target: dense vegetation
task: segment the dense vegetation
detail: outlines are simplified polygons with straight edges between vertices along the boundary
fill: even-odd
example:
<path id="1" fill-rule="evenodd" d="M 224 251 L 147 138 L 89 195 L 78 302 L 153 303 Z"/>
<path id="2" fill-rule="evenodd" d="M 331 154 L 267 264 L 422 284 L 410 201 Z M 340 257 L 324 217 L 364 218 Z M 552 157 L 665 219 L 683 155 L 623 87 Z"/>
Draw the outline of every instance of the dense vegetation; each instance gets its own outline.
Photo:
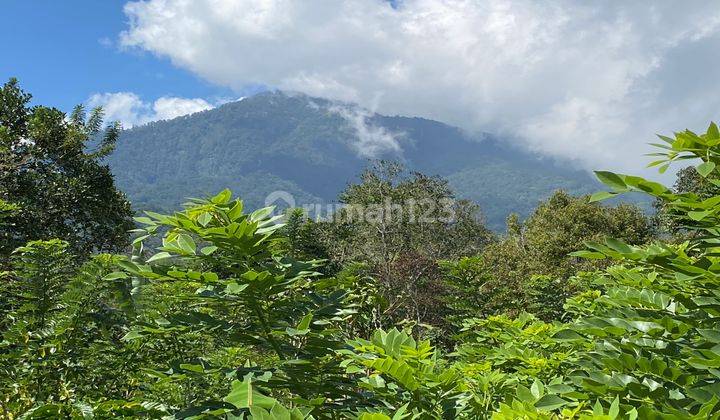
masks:
<path id="1" fill-rule="evenodd" d="M 671 189 L 636 176 L 596 172 L 610 190 L 579 198 L 559 190 L 524 220 L 511 215 L 506 235 L 499 237 L 484 226 L 474 203 L 455 199 L 445 179 L 405 172 L 398 164 L 378 162 L 338 197 L 346 205 L 332 219 L 316 221 L 293 209 L 283 225 L 269 208 L 251 211 L 227 189 L 212 197 L 192 200 L 172 214 L 149 212 L 137 218 L 130 250 L 120 251 L 125 237 L 109 240 L 67 234 L 75 229 L 38 225 L 34 237 L 17 234 L 28 210 L 39 220 L 62 220 L 72 228 L 77 218 L 48 218 L 60 211 L 11 188 L 0 183 L 0 227 L 5 271 L 1 273 L 0 414 L 3 418 L 242 418 L 264 419 L 557 418 L 720 418 L 718 295 L 720 214 L 720 130 L 712 123 L 706 133 L 681 132 L 664 139 L 656 166 L 693 158 L 696 162 Z M 101 126 L 99 110 L 87 121 L 80 110 L 68 119 L 58 111 L 27 107 L 27 96 L 12 82 L 5 85 L 0 112 L 3 163 L 20 153 L 49 167 L 45 173 L 68 177 L 58 186 L 55 177 L 30 176 L 15 168 L 5 175 L 27 176 L 51 194 L 107 170 L 99 161 L 113 145 L 113 125 L 98 156 L 86 151 Z M 93 232 L 115 232 L 126 227 L 126 206 L 111 206 L 109 211 L 86 213 L 81 225 L 98 226 Z M 603 206 L 598 201 L 635 190 L 657 199 L 658 217 L 650 219 L 632 205 Z M 47 151 L 71 147 L 78 162 L 92 162 L 84 171 L 72 171 Z M 109 177 L 107 193 L 119 199 Z"/>
<path id="2" fill-rule="evenodd" d="M 359 134 L 357 124 L 364 123 L 366 141 L 383 142 L 393 133 L 402 151 L 380 149 L 377 158 L 400 159 L 412 170 L 445 177 L 459 197 L 472 200 L 480 205 L 489 227 L 495 231 L 503 230 L 505 217 L 512 211 L 525 218 L 540 201 L 559 188 L 577 194 L 591 193 L 599 186 L 586 172 L 569 169 L 507 146 L 508 142 L 497 139 L 490 135 L 470 136 L 453 127 L 438 122 L 416 118 L 382 116 L 355 109 L 350 105 L 310 97 L 279 92 L 267 92 L 236 102 L 232 102 L 211 110 L 166 121 L 161 121 L 121 131 L 116 152 L 107 159 L 119 186 L 139 209 L 168 212 L 175 210 L 187 197 L 204 196 L 228 187 L 240 195 L 249 208 L 263 207 L 265 196 L 278 189 L 294 194 L 297 204 L 324 202 L 334 202 L 349 180 L 354 180 L 367 164 L 367 155 L 358 154 Z M 504 182 L 490 182 L 500 178 Z"/>
<path id="3" fill-rule="evenodd" d="M 96 108 L 87 119 L 83 108 L 79 105 L 68 118 L 59 110 L 42 106 L 28 107 L 31 96 L 21 91 L 16 80 L 11 80 L 0 89 L 0 190 L 4 200 L 20 207 L 22 211 L 16 212 L 11 223 L 0 232 L 0 252 L 6 253 L 32 239 L 62 238 L 70 243 L 76 253 L 86 255 L 94 251 L 117 251 L 127 245 L 126 232 L 132 226 L 130 206 L 123 194 L 115 190 L 113 178 L 107 166 L 102 166 L 99 162 L 114 150 L 120 127 L 116 124 L 108 126 L 92 151 L 87 151 L 87 142 L 101 133 L 102 111 Z"/>

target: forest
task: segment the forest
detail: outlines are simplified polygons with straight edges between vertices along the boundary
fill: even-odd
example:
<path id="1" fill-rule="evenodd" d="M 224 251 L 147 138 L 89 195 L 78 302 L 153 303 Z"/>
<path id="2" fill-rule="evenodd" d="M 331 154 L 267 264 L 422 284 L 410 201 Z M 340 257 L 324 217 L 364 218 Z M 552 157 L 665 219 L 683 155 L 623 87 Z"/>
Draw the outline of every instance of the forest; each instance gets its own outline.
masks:
<path id="1" fill-rule="evenodd" d="M 248 208 L 229 190 L 191 200 L 173 212 L 134 211 L 104 160 L 113 153 L 121 128 L 117 123 L 105 124 L 102 109 L 76 108 L 71 114 L 31 103 L 31 96 L 12 78 L 0 91 L 0 419 L 94 418 L 235 419 L 697 419 L 720 418 L 720 129 L 712 122 L 705 132 L 681 131 L 659 138 L 651 165 L 663 173 L 673 164 L 678 178 L 671 187 L 637 176 L 596 171 L 606 190 L 578 197 L 558 189 L 526 218 L 511 214 L 501 235 L 486 227 L 477 204 L 456 198 L 445 178 L 409 171 L 397 162 L 375 161 L 337 197 L 344 205 L 331 218 L 313 219 L 297 208 L 276 216 L 272 208 Z M 647 195 L 654 203 L 653 215 L 632 204 L 605 200 L 629 193 Z M 355 217 L 353 208 L 374 208 L 377 217 Z M 400 205 L 402 217 L 391 214 L 387 204 Z M 502 185 L 503 178 L 475 181 Z"/>
<path id="2" fill-rule="evenodd" d="M 363 140 L 379 149 L 371 154 L 372 158 L 403 162 L 407 170 L 442 176 L 458 197 L 472 200 L 481 206 L 484 225 L 496 232 L 504 231 L 506 216 L 512 212 L 526 219 L 539 202 L 558 188 L 577 195 L 590 194 L 601 187 L 588 171 L 575 169 L 570 165 L 561 165 L 512 144 L 508 136 L 469 132 L 437 121 L 417 118 L 368 114 L 351 104 L 283 91 L 270 91 L 221 105 L 213 109 L 169 120 L 161 120 L 122 130 L 115 149 L 105 160 L 115 176 L 115 186 L 125 193 L 135 209 L 165 213 L 174 211 L 189 197 L 201 196 L 227 188 L 240 196 L 247 207 L 258 208 L 265 206 L 265 197 L 273 191 L 282 190 L 293 194 L 296 204 L 334 203 L 349 181 L 356 181 L 368 163 L 369 151 L 360 147 L 360 136 L 369 131 L 382 138 L 396 141 L 397 149 L 379 147 L 372 138 Z M 489 177 L 504 179 L 503 184 L 482 182 Z"/>

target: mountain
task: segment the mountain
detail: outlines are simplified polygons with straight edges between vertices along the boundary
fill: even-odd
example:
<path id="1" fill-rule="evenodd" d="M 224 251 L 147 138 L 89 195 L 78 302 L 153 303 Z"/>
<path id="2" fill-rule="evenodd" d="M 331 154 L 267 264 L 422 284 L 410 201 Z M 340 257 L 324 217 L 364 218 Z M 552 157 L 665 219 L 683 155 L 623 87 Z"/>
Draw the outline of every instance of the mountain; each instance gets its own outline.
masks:
<path id="1" fill-rule="evenodd" d="M 489 227 L 502 231 L 506 216 L 513 211 L 525 216 L 544 198 L 561 188 L 573 193 L 589 193 L 598 187 L 588 174 L 513 148 L 491 135 L 472 136 L 455 127 L 427 119 L 374 114 L 353 105 L 282 92 L 266 92 L 207 111 L 136 127 L 122 132 L 115 153 L 108 159 L 118 186 L 127 193 L 136 209 L 173 210 L 188 197 L 206 196 L 228 187 L 241 196 L 249 207 L 263 207 L 266 195 L 274 191 L 287 191 L 293 195 L 297 204 L 333 202 L 349 181 L 354 181 L 373 156 L 401 160 L 410 170 L 446 177 L 459 197 L 479 202 Z"/>

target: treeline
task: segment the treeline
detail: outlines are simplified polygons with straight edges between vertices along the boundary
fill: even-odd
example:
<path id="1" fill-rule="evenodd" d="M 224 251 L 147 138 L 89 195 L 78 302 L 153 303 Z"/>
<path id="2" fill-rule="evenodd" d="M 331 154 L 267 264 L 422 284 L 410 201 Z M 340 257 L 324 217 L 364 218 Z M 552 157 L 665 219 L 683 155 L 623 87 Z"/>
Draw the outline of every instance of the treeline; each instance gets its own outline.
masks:
<path id="1" fill-rule="evenodd" d="M 270 208 L 250 211 L 227 190 L 206 199 L 194 199 L 174 214 L 147 213 L 132 220 L 130 206 L 101 160 L 113 151 L 119 126 L 103 127 L 101 110 L 76 109 L 69 117 L 55 109 L 29 105 L 30 98 L 13 79 L 0 90 L 0 328 L 0 417 L 5 418 L 229 418 L 279 419 L 332 418 L 385 419 L 436 418 L 719 418 L 720 298 L 718 293 L 720 217 L 720 132 L 713 123 L 703 135 L 685 131 L 661 138 L 660 169 L 677 160 L 696 159 L 697 166 L 682 170 L 673 189 L 635 176 L 596 172 L 611 191 L 578 198 L 559 191 L 538 206 L 526 221 L 510 215 L 506 234 L 498 236 L 485 227 L 477 205 L 455 198 L 445 179 L 407 172 L 398 164 L 379 161 L 338 197 L 344 206 L 325 219 L 315 220 L 299 209 L 290 209 L 281 224 Z M 641 192 L 656 198 L 657 215 L 649 217 L 632 204 L 600 205 L 598 201 L 628 192 Z"/>

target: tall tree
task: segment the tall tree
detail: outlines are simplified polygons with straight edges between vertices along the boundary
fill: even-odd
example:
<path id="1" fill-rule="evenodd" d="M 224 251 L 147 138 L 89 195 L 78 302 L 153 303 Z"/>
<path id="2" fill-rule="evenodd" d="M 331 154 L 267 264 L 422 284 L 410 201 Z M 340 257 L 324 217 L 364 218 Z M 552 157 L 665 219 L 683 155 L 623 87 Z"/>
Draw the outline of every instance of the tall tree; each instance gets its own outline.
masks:
<path id="1" fill-rule="evenodd" d="M 563 191 L 557 191 L 549 198 L 540 204 L 529 218 L 522 223 L 513 215 L 508 220 L 508 235 L 500 241 L 487 247 L 477 262 L 487 269 L 480 278 L 479 293 L 475 296 L 477 308 L 483 313 L 530 311 L 545 319 L 556 319 L 563 314 L 563 303 L 574 291 L 568 279 L 580 271 L 593 270 L 598 267 L 597 263 L 569 256 L 570 253 L 584 248 L 585 241 L 595 241 L 610 237 L 617 238 L 631 244 L 642 244 L 654 238 L 655 233 L 652 223 L 639 207 L 625 203 L 614 206 L 604 206 L 590 201 L 588 196 L 575 197 Z M 472 284 L 466 278 L 463 283 Z"/>
<path id="2" fill-rule="evenodd" d="M 407 173 L 402 165 L 395 162 L 378 161 L 361 175 L 361 182 L 350 185 L 339 197 L 345 206 L 329 220 L 315 225 L 316 235 L 324 244 L 323 250 L 332 262 L 342 267 L 352 262 L 366 263 L 368 275 L 376 280 L 387 306 L 381 311 L 387 324 L 406 319 L 421 324 L 444 325 L 441 300 L 446 293 L 437 262 L 439 260 L 474 255 L 495 239 L 494 235 L 484 225 L 478 206 L 465 200 L 456 200 L 446 180 L 417 173 Z"/>
<path id="3" fill-rule="evenodd" d="M 77 106 L 70 116 L 57 109 L 43 106 L 30 106 L 31 95 L 21 89 L 16 79 L 11 79 L 0 88 L 0 198 L 21 208 L 5 219 L 5 225 L 0 233 L 0 255 L 8 255 L 11 250 L 31 240 L 59 238 L 68 242 L 75 253 L 85 257 L 94 251 L 116 251 L 128 245 L 127 232 L 132 226 L 130 205 L 124 194 L 117 190 L 108 166 L 102 164 L 102 159 L 113 151 L 120 128 L 118 122 L 103 128 L 103 114 L 100 108 L 93 109 L 88 117 L 82 106 Z"/>

